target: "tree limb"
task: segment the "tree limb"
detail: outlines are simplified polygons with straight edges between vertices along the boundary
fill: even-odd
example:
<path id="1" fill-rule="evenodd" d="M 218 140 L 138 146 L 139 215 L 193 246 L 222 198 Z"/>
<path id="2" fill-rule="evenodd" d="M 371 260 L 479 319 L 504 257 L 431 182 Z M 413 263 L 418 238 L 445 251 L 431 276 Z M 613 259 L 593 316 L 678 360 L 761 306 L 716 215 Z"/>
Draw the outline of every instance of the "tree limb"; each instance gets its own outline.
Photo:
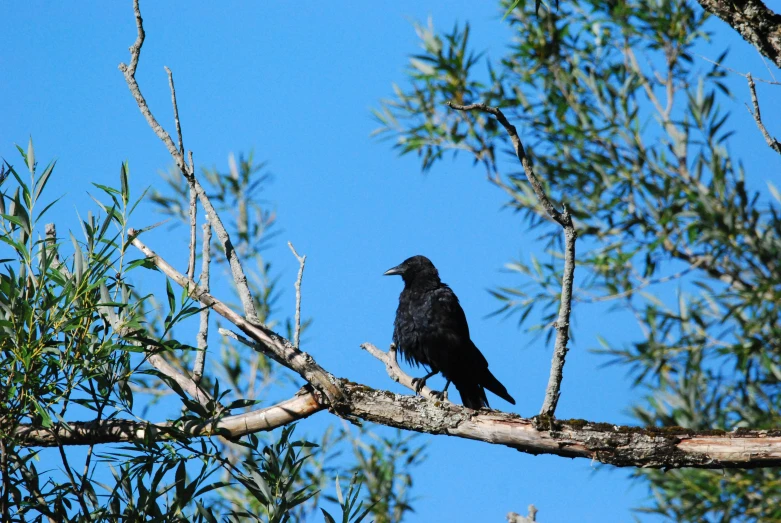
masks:
<path id="1" fill-rule="evenodd" d="M 58 439 L 61 445 L 86 445 L 138 441 L 148 437 L 171 438 L 181 433 L 187 436 L 209 436 L 218 434 L 230 438 L 238 438 L 251 433 L 271 430 L 309 416 L 325 408 L 312 392 L 305 392 L 270 407 L 232 416 L 224 417 L 214 422 L 195 423 L 175 426 L 171 423 L 149 423 L 129 420 L 115 419 L 87 422 L 71 422 L 66 425 L 58 424 L 56 430 L 25 424 L 20 425 L 15 432 L 20 444 L 25 446 L 48 447 L 57 446 Z"/>
<path id="2" fill-rule="evenodd" d="M 517 156 L 523 167 L 526 176 L 533 189 L 538 200 L 549 216 L 563 228 L 565 238 L 564 261 L 564 268 L 562 276 L 562 291 L 558 318 L 554 325 L 557 330 L 548 384 L 540 415 L 553 417 L 560 395 L 560 389 L 563 378 L 563 369 L 568 350 L 569 324 L 571 309 L 575 262 L 575 243 L 577 235 L 571 216 L 566 208 L 561 212 L 556 209 L 546 194 L 530 163 L 516 129 L 507 119 L 500 109 L 480 103 L 463 105 L 447 102 L 448 107 L 461 111 L 480 111 L 493 115 L 509 134 Z"/>
<path id="3" fill-rule="evenodd" d="M 743 0 L 739 1 L 725 0 L 698 0 L 699 4 L 707 11 L 715 15 L 728 24 L 763 55 L 772 61 L 776 66 L 781 68 L 781 16 L 767 8 L 761 0 Z"/>
<path id="4" fill-rule="evenodd" d="M 548 454 L 571 458 L 583 458 L 620 467 L 626 466 L 670 469 L 688 467 L 707 469 L 772 467 L 781 466 L 781 431 L 696 431 L 678 427 L 642 428 L 590 422 L 583 420 L 556 420 L 551 423 L 553 430 L 540 430 L 537 420 L 522 418 L 518 415 L 484 409 L 476 411 L 454 404 L 436 403 L 424 398 L 410 395 L 400 395 L 339 379 L 345 398 L 340 416 L 352 420 L 364 420 L 402 429 L 438 435 L 446 435 L 506 446 L 528 454 Z M 117 419 L 82 423 L 70 422 L 67 427 L 58 425 L 57 435 L 62 445 L 77 445 L 136 441 L 146 437 L 170 438 L 180 432 L 193 437 L 217 435 L 233 438 L 260 431 L 269 430 L 303 418 L 326 408 L 312 392 L 307 392 L 268 408 L 223 418 L 217 421 L 174 427 L 169 423 L 156 424 Z M 57 446 L 51 430 L 25 424 L 15 430 L 21 444 L 27 446 Z"/>

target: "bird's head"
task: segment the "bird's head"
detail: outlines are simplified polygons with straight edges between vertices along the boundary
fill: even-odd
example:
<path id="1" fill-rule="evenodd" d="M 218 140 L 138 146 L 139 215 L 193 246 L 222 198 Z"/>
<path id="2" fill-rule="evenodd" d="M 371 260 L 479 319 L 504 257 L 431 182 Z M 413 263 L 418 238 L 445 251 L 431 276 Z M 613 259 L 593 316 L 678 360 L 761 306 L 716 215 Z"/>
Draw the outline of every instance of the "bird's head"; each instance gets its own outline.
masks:
<path id="1" fill-rule="evenodd" d="M 420 279 L 433 280 L 439 283 L 439 278 L 438 271 L 430 260 L 424 256 L 420 255 L 416 255 L 407 259 L 399 265 L 386 271 L 383 275 L 400 275 L 406 283 Z"/>

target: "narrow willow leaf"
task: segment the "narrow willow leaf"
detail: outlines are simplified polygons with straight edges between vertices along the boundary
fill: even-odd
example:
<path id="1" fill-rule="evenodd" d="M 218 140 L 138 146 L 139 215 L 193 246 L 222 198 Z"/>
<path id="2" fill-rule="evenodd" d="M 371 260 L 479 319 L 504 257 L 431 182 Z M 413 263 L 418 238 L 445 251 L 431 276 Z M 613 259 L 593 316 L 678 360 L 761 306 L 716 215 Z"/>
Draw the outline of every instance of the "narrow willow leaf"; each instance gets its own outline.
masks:
<path id="1" fill-rule="evenodd" d="M 32 137 L 30 136 L 28 144 L 27 155 L 27 165 L 30 172 L 32 174 L 34 173 L 35 159 Z"/>

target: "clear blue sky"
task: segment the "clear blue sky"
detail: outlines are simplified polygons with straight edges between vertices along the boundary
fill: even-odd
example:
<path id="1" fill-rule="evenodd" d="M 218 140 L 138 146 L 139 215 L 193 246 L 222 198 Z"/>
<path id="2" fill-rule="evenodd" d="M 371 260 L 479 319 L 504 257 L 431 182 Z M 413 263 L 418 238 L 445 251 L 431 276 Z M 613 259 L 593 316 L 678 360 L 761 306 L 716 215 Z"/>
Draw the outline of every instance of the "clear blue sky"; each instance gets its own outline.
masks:
<path id="1" fill-rule="evenodd" d="M 173 124 L 164 64 L 174 70 L 186 148 L 194 150 L 196 164 L 226 168 L 228 153 L 255 150 L 257 158 L 268 161 L 275 178 L 264 197 L 274 204 L 282 232 L 267 253 L 285 286 L 282 302 L 292 312 L 296 262 L 283 244 L 289 239 L 308 259 L 304 285 L 304 314 L 315 319 L 304 346 L 326 369 L 351 380 L 398 391 L 379 363 L 357 348 L 365 340 L 387 347 L 401 280 L 381 277 L 383 271 L 415 253 L 428 255 L 461 298 L 476 342 L 518 403 L 512 410 L 527 417 L 538 412 L 549 370 L 551 347 L 516 328 L 515 322 L 486 317 L 498 304 L 485 290 L 497 285 L 517 283 L 501 272 L 503 264 L 538 247 L 517 216 L 501 209 L 504 198 L 465 157 L 441 163 L 428 176 L 421 175 L 416 157 L 399 158 L 388 143 L 369 138 L 376 125 L 368 110 L 390 94 L 392 81 L 403 83 L 407 57 L 419 44 L 411 23 L 432 17 L 437 28 L 450 29 L 455 21 L 471 21 L 475 48 L 501 57 L 508 34 L 494 3 L 409 1 L 335 3 L 249 2 L 141 2 L 147 36 L 137 77 L 156 117 L 170 130 Z M 133 192 L 160 183 L 157 171 L 169 168 L 171 158 L 141 116 L 118 69 L 136 35 L 130 0 L 121 2 L 5 2 L 0 8 L 3 30 L 0 34 L 0 156 L 18 163 L 14 143 L 23 144 L 33 135 L 38 160 L 58 159 L 56 175 L 48 187 L 49 196 L 65 195 L 52 215 L 61 231 L 77 227 L 76 209 L 96 208 L 87 195 L 91 181 L 115 185 L 121 160 L 130 160 Z M 634 518 L 630 510 L 647 496 L 647 488 L 628 479 L 630 471 L 598 467 L 585 460 L 530 456 L 502 447 L 443 437 L 429 437 L 428 459 L 415 475 L 416 513 L 408 521 L 503 521 L 508 510 L 523 512 L 533 502 L 543 523 L 574 521 L 622 522 Z M 640 336 L 632 318 L 618 314 L 605 321 L 606 307 L 577 306 L 574 343 L 567 364 L 558 417 L 629 423 L 626 410 L 642 393 L 631 388 L 623 368 L 602 367 L 606 360 L 590 353 L 600 332 L 617 345 Z M 727 108 L 735 114 L 729 123 L 738 131 L 729 147 L 745 161 L 751 186 L 762 189 L 766 178 L 777 178 L 779 159 L 763 143 L 743 105 L 748 98 L 743 79 L 729 79 L 737 97 Z M 754 49 L 713 20 L 718 47 L 701 51 L 713 59 L 726 44 L 732 48 L 727 64 L 767 79 L 768 73 Z M 184 266 L 186 241 L 159 232 L 145 238 L 150 247 Z M 759 84 L 766 122 L 780 135 L 778 92 Z M 300 425 L 312 434 L 333 419 L 322 413 Z M 132 225 L 140 228 L 160 219 L 140 211 Z M 494 407 L 510 407 L 496 398 Z"/>

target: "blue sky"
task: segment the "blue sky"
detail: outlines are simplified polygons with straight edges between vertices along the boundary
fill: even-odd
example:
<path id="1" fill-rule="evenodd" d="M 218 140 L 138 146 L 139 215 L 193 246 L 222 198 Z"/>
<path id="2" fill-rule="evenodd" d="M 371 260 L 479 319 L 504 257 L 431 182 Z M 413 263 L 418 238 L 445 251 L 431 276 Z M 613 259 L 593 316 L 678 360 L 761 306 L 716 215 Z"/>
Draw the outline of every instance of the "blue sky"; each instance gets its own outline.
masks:
<path id="1" fill-rule="evenodd" d="M 486 316 L 498 306 L 486 289 L 516 282 L 500 271 L 505 263 L 540 248 L 517 216 L 501 208 L 505 197 L 483 180 L 483 172 L 463 156 L 421 175 L 416 157 L 399 158 L 389 145 L 368 136 L 376 127 L 369 110 L 392 93 L 391 83 L 403 83 L 407 56 L 419 49 L 412 23 L 432 17 L 436 27 L 448 31 L 456 21 L 471 21 L 473 46 L 495 58 L 502 55 L 509 33 L 493 3 L 478 7 L 474 2 L 300 3 L 284 2 L 142 2 L 147 37 L 137 77 L 152 109 L 165 128 L 173 129 L 165 65 L 174 71 L 186 147 L 194 151 L 196 164 L 226 168 L 228 154 L 254 150 L 258 159 L 267 160 L 274 178 L 264 196 L 276 211 L 281 232 L 267 253 L 284 285 L 280 305 L 293 311 L 296 262 L 284 244 L 289 239 L 308 259 L 304 285 L 304 315 L 315 318 L 304 345 L 327 370 L 355 381 L 400 392 L 377 362 L 358 348 L 365 340 L 387 347 L 401 281 L 380 274 L 412 254 L 427 254 L 460 297 L 476 342 L 518 403 L 511 410 L 528 417 L 539 411 L 549 370 L 551 347 L 516 328 L 515 321 Z M 141 116 L 116 65 L 125 61 L 136 31 L 130 2 L 32 2 L 3 3 L 0 63 L 0 156 L 18 163 L 14 143 L 25 144 L 32 134 L 39 160 L 59 159 L 56 173 L 47 190 L 50 196 L 65 195 L 52 214 L 61 232 L 77 226 L 76 209 L 96 208 L 87 194 L 93 181 L 115 185 L 121 161 L 129 160 L 134 194 L 161 182 L 157 172 L 171 166 L 169 155 Z M 539 508 L 539 521 L 628 521 L 647 494 L 645 487 L 627 479 L 631 471 L 599 467 L 585 460 L 530 456 L 504 448 L 451 438 L 429 437 L 428 459 L 415 475 L 416 511 L 408 521 L 502 521 L 509 510 L 524 512 L 531 502 Z M 568 359 L 558 417 L 629 423 L 626 409 L 641 396 L 618 367 L 603 367 L 605 360 L 589 352 L 600 333 L 619 345 L 640 336 L 632 319 L 619 313 L 605 321 L 606 305 L 576 309 L 575 341 Z M 736 132 L 729 149 L 744 161 L 753 188 L 764 189 L 766 179 L 777 181 L 779 158 L 765 146 L 743 104 L 749 99 L 742 77 L 728 79 L 737 97 L 727 103 Z M 765 79 L 770 75 L 755 51 L 717 21 L 711 21 L 718 45 L 701 51 L 714 60 L 725 45 L 732 49 L 727 65 Z M 159 232 L 144 238 L 149 246 L 183 267 L 187 237 Z M 758 84 L 766 122 L 777 135 L 781 104 L 772 107 L 773 88 Z M 321 413 L 300 426 L 313 435 L 332 419 Z M 141 211 L 132 225 L 141 228 L 160 219 Z M 493 407 L 512 407 L 495 398 Z"/>

